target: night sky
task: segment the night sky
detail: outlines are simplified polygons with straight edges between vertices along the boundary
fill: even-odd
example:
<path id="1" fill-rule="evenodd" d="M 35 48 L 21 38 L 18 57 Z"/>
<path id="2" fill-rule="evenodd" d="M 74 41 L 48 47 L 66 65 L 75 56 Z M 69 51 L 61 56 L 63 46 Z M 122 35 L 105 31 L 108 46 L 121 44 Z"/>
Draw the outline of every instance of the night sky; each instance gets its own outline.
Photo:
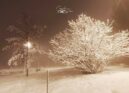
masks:
<path id="1" fill-rule="evenodd" d="M 84 13 L 88 15 L 97 19 L 103 20 L 112 19 L 113 14 L 113 10 L 114 0 L 0 0 L 0 49 L 4 44 L 4 37 L 5 39 L 8 34 L 6 30 L 9 25 L 12 24 L 16 24 L 17 21 L 20 17 L 22 13 L 25 13 L 29 15 L 33 20 L 35 24 L 41 24 L 46 26 L 47 27 L 44 32 L 44 34 L 42 39 L 42 43 L 44 46 L 46 50 L 47 48 L 49 39 L 55 34 L 59 32 L 60 31 L 64 30 L 67 25 L 67 21 L 69 20 L 76 19 L 79 14 Z M 0 65 L 6 65 L 9 54 L 7 53 L 0 52 Z M 57 10 L 58 6 L 66 7 L 70 9 L 72 12 L 65 14 L 61 14 L 57 13 Z"/>

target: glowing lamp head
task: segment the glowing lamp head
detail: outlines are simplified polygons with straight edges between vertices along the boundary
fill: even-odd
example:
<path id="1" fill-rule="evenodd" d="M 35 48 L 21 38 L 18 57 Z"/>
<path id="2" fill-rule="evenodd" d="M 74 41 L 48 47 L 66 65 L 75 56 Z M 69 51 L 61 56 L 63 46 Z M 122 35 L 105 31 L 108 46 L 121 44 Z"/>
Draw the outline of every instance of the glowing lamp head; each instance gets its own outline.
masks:
<path id="1" fill-rule="evenodd" d="M 31 42 L 27 41 L 29 42 L 27 42 L 23 45 L 29 49 L 33 47 L 32 46 Z"/>

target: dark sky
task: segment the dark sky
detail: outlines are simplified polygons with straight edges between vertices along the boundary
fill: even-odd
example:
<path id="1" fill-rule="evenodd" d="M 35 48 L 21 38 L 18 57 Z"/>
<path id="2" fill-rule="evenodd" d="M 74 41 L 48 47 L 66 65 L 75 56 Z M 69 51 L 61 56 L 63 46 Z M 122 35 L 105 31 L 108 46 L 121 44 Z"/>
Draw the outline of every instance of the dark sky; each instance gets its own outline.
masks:
<path id="1" fill-rule="evenodd" d="M 12 24 L 16 22 L 16 21 L 20 16 L 23 12 L 25 12 L 32 17 L 33 21 L 34 19 L 36 23 L 45 24 L 50 28 L 58 25 L 59 28 L 59 23 L 63 24 L 66 23 L 68 19 L 70 19 L 75 18 L 78 14 L 82 13 L 86 13 L 86 14 L 97 18 L 100 19 L 104 20 L 105 19 L 110 18 L 112 11 L 112 6 L 113 0 L 0 0 L 0 25 L 2 28 L 10 24 Z M 59 5 L 68 7 L 69 8 L 74 12 L 68 14 L 62 15 L 58 14 L 56 11 L 56 7 L 59 6 Z M 65 22 L 64 21 L 65 19 Z"/>
<path id="2" fill-rule="evenodd" d="M 47 46 L 47 43 L 50 38 L 56 33 L 63 30 L 66 26 L 67 25 L 67 21 L 70 20 L 77 18 L 78 15 L 82 13 L 84 13 L 88 15 L 101 20 L 105 20 L 110 19 L 112 18 L 113 6 L 114 3 L 113 0 L 0 0 L 0 47 L 4 45 L 3 44 L 4 39 L 8 33 L 6 32 L 6 28 L 11 24 L 16 24 L 17 21 L 20 17 L 22 13 L 27 13 L 33 19 L 36 24 L 40 24 L 48 26 L 47 27 L 44 34 L 43 41 L 44 46 Z M 73 11 L 73 12 L 66 14 L 59 14 L 56 12 L 56 8 L 59 6 L 63 6 L 67 7 Z M 0 65 L 6 63 L 7 59 L 5 55 L 7 53 L 0 52 Z"/>

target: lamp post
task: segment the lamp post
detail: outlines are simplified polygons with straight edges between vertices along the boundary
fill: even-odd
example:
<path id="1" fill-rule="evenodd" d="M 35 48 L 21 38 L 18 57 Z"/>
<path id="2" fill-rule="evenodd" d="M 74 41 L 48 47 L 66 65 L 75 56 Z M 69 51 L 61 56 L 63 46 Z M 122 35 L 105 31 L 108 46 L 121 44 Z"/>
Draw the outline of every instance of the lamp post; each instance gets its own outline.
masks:
<path id="1" fill-rule="evenodd" d="M 47 69 L 47 73 L 46 82 L 46 93 L 49 93 L 49 69 Z"/>
<path id="2" fill-rule="evenodd" d="M 31 42 L 27 41 L 29 42 L 27 42 L 24 44 L 25 48 L 26 46 L 27 52 L 25 63 L 25 67 L 26 75 L 28 78 L 29 73 L 28 60 L 28 53 L 30 48 L 31 50 L 32 46 Z"/>

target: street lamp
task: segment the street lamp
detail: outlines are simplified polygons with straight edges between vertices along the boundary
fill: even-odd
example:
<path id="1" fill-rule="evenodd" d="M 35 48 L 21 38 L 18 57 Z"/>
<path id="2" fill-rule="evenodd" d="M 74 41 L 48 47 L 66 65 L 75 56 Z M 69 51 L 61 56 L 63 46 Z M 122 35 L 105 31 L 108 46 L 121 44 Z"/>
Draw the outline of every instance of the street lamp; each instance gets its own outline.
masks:
<path id="1" fill-rule="evenodd" d="M 29 41 L 25 43 L 24 46 L 29 49 L 33 48 L 32 47 L 31 41 L 30 43 Z"/>
<path id="2" fill-rule="evenodd" d="M 27 48 L 27 52 L 25 64 L 26 74 L 27 77 L 29 75 L 29 71 L 28 62 L 28 55 L 29 49 L 33 48 L 32 47 L 32 43 L 28 41 L 29 42 L 27 42 L 23 45 Z"/>

